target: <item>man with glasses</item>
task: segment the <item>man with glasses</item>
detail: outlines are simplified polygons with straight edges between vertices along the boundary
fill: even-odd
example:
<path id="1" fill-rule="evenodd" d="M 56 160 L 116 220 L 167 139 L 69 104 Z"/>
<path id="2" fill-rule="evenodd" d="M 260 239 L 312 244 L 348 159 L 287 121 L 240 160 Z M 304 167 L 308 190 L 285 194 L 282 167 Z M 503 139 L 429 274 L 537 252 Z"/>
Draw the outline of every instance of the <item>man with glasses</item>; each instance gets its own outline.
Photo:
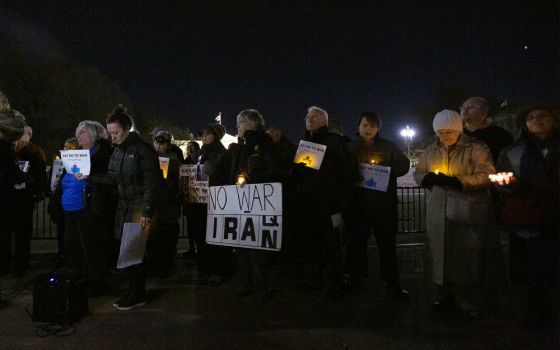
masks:
<path id="1" fill-rule="evenodd" d="M 513 143 L 513 137 L 508 131 L 496 125 L 490 124 L 488 119 L 489 105 L 486 99 L 479 97 L 469 97 L 460 107 L 460 112 L 464 125 L 464 133 L 486 143 L 491 151 L 494 163 L 496 162 L 501 149 Z"/>

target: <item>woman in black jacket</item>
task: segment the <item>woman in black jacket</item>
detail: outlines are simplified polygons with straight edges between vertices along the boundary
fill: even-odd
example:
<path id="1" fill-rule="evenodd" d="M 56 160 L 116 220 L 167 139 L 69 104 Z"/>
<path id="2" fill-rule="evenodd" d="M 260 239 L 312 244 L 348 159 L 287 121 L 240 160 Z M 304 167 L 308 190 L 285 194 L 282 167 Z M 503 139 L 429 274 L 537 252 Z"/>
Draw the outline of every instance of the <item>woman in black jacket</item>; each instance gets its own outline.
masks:
<path id="1" fill-rule="evenodd" d="M 120 240 L 122 237 L 124 223 L 139 223 L 144 235 L 147 235 L 150 222 L 155 211 L 155 207 L 159 198 L 162 186 L 162 177 L 157 154 L 151 145 L 140 138 L 138 134 L 132 129 L 133 125 L 132 118 L 127 114 L 125 106 L 120 105 L 109 114 L 106 122 L 109 135 L 115 148 L 109 162 L 107 174 L 93 174 L 89 176 L 89 181 L 94 184 L 101 184 L 116 185 L 118 190 L 118 201 L 113 230 L 114 237 Z M 126 268 L 131 288 L 112 305 L 120 310 L 128 310 L 143 305 L 147 302 L 145 286 L 146 278 L 145 264 L 141 263 Z"/>

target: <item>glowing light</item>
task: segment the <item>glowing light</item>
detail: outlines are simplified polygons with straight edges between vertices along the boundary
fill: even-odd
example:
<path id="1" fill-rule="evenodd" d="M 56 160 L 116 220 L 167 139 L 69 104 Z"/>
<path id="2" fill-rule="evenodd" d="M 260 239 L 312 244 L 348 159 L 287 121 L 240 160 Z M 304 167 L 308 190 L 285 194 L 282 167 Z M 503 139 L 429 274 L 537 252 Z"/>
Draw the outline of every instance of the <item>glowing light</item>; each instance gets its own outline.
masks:
<path id="1" fill-rule="evenodd" d="M 245 185 L 246 181 L 246 179 L 244 175 L 240 174 L 237 178 L 236 185 L 242 186 Z"/>
<path id="2" fill-rule="evenodd" d="M 404 137 L 407 149 L 407 154 L 410 158 L 411 154 L 411 145 L 412 139 L 415 134 L 415 130 L 414 130 L 407 125 L 406 124 L 406 128 L 402 130 L 401 130 L 400 134 Z"/>
<path id="3" fill-rule="evenodd" d="M 313 154 L 303 154 L 294 162 L 297 163 L 302 163 L 306 166 L 308 167 L 312 167 L 315 162 L 315 158 L 314 158 Z"/>

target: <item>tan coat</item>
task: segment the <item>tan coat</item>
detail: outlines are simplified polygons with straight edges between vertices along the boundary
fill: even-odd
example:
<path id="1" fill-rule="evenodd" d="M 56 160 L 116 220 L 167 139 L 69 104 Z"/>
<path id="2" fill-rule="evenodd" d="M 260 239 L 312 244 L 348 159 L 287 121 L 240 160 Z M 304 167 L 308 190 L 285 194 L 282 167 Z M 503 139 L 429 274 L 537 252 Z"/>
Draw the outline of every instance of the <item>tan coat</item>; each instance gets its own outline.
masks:
<path id="1" fill-rule="evenodd" d="M 502 257 L 499 245 L 499 235 L 494 223 L 489 195 L 482 197 L 485 202 L 477 216 L 485 216 L 484 220 L 485 224 L 458 222 L 449 219 L 448 196 L 450 192 L 455 191 L 455 195 L 467 197 L 469 192 L 480 191 L 486 192 L 490 184 L 488 175 L 495 172 L 491 154 L 489 149 L 485 144 L 466 135 L 461 135 L 456 145 L 448 149 L 438 141 L 427 148 L 422 155 L 414 175 L 415 181 L 420 185 L 428 172 L 438 172 L 457 177 L 463 185 L 463 194 L 451 189 L 446 187 L 435 186 L 426 192 L 427 208 L 427 239 L 431 271 L 431 277 L 434 283 L 442 285 L 469 286 L 479 285 L 489 278 L 495 278 L 481 272 L 499 268 L 504 262 L 491 262 L 486 259 L 489 253 L 498 257 Z"/>

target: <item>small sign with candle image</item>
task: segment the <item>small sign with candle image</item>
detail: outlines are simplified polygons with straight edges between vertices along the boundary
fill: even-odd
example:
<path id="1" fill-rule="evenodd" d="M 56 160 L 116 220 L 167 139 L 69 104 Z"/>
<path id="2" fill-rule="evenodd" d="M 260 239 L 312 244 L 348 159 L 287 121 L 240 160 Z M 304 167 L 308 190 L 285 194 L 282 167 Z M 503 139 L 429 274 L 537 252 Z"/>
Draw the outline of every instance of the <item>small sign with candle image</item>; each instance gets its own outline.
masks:
<path id="1" fill-rule="evenodd" d="M 301 140 L 298 147 L 294 160 L 294 163 L 301 163 L 310 168 L 314 169 L 319 170 L 321 166 L 327 146 L 306 141 Z"/>

